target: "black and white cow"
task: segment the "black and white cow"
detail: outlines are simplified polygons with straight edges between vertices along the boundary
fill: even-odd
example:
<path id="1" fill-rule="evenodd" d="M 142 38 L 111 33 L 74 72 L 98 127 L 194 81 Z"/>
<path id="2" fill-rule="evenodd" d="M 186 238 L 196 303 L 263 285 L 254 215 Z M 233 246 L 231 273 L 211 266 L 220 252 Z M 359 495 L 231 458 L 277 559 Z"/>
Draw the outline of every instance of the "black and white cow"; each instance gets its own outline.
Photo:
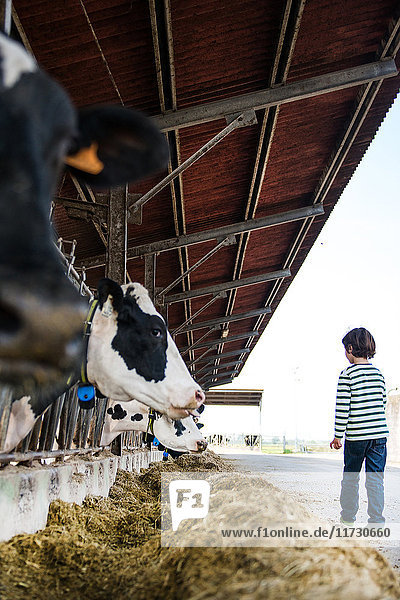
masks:
<path id="1" fill-rule="evenodd" d="M 114 399 L 121 404 L 135 399 L 173 419 L 185 418 L 193 411 L 200 408 L 205 399 L 204 393 L 199 385 L 193 380 L 166 326 L 164 319 L 156 310 L 145 288 L 139 282 L 121 286 L 106 277 L 99 282 L 98 291 L 98 306 L 93 317 L 87 352 L 87 373 L 89 381 L 105 396 Z M 43 392 L 24 396 L 13 402 L 5 445 L 2 451 L 9 452 L 29 433 L 38 417 L 55 398 Z"/>
<path id="2" fill-rule="evenodd" d="M 177 452 L 202 452 L 207 448 L 207 443 L 196 425 L 192 416 L 186 417 L 180 420 L 172 420 L 165 415 L 157 414 L 152 427 L 154 436 L 168 449 Z M 134 400 L 126 403 L 121 403 L 114 401 L 109 401 L 100 444 L 102 446 L 108 445 L 121 433 L 128 431 L 148 432 L 149 426 L 149 408 L 138 401 Z"/>
<path id="3" fill-rule="evenodd" d="M 76 111 L 63 89 L 40 69 L 34 59 L 18 44 L 0 33 L 0 316 L 0 383 L 22 383 L 26 393 L 45 384 L 56 384 L 74 365 L 81 351 L 81 333 L 85 310 L 82 300 L 66 277 L 53 244 L 49 216 L 50 205 L 60 171 L 66 161 L 74 174 L 89 184 L 104 187 L 124 184 L 165 166 L 168 159 L 168 150 L 165 138 L 146 117 L 122 107 L 97 107 Z"/>

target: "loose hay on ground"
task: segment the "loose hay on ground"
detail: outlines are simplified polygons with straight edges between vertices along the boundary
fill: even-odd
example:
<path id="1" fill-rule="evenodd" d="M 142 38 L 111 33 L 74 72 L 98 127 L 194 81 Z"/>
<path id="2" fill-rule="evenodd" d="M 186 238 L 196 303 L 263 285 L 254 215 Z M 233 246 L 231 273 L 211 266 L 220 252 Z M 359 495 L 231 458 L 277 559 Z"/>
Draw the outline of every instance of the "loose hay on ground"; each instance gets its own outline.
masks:
<path id="1" fill-rule="evenodd" d="M 233 470 L 231 464 L 208 451 L 203 457 L 187 456 L 172 462 L 154 464 L 140 475 L 121 472 L 107 499 L 89 498 L 80 507 L 59 501 L 52 503 L 46 529 L 34 535 L 20 535 L 0 545 L 0 599 L 5 600 L 82 600 L 149 600 L 162 598 L 166 600 L 203 600 L 208 599 L 223 600 L 227 597 L 243 600 L 271 599 L 316 600 L 376 600 L 400 598 L 400 586 L 386 560 L 376 550 L 360 548 L 229 548 L 160 548 L 159 528 L 160 508 L 160 472 L 204 470 L 217 471 Z"/>

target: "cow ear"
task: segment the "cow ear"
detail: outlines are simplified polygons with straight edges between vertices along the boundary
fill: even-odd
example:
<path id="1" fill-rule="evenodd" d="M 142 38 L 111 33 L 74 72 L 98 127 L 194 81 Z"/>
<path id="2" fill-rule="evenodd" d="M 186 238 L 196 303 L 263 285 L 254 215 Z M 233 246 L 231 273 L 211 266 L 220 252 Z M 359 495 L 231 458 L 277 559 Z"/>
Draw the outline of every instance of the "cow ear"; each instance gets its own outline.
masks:
<path id="1" fill-rule="evenodd" d="M 115 310 L 117 313 L 122 308 L 123 298 L 123 292 L 121 287 L 114 281 L 108 278 L 104 278 L 99 281 L 97 291 L 98 289 L 98 294 L 99 308 L 103 311 L 108 308 L 107 303 L 111 304 L 111 310 Z"/>
<path id="2" fill-rule="evenodd" d="M 100 187 L 109 187 L 122 185 L 138 179 L 167 166 L 169 153 L 166 139 L 149 118 L 135 111 L 126 108 L 114 106 L 99 106 L 91 108 L 82 109 L 78 114 L 78 135 L 65 160 L 70 170 L 79 178 L 88 184 Z"/>

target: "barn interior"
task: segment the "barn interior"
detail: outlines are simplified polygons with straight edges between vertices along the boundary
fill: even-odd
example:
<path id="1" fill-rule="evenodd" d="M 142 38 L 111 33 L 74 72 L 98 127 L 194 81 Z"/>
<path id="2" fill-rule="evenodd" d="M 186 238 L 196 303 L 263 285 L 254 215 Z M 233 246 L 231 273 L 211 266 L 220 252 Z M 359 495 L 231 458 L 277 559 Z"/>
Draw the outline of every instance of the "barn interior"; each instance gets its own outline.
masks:
<path id="1" fill-rule="evenodd" d="M 168 0 L 70 0 L 66 2 L 13 0 L 10 33 L 24 44 L 44 69 L 62 85 L 78 108 L 103 103 L 135 108 L 149 115 L 166 135 L 170 150 L 168 170 L 126 188 L 94 190 L 67 173 L 61 180 L 51 210 L 58 246 L 91 291 L 104 274 L 121 283 L 137 280 L 146 286 L 158 310 L 168 319 L 169 328 L 194 378 L 207 390 L 236 378 L 293 280 L 393 102 L 399 89 L 400 12 L 397 0 L 380 0 L 367 4 L 359 0 L 270 0 L 266 1 Z"/>

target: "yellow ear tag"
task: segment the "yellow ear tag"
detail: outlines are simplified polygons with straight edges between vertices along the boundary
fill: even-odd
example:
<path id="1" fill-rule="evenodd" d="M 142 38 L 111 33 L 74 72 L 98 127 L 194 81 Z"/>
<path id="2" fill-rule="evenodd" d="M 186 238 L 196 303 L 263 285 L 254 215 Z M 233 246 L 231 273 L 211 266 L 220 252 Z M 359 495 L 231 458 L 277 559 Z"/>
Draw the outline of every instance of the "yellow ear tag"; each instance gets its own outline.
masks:
<path id="1" fill-rule="evenodd" d="M 99 173 L 104 169 L 104 165 L 99 159 L 97 154 L 98 146 L 97 142 L 93 142 L 90 147 L 80 149 L 75 155 L 65 157 L 64 162 L 68 165 L 78 169 L 85 172 L 95 175 Z"/>

